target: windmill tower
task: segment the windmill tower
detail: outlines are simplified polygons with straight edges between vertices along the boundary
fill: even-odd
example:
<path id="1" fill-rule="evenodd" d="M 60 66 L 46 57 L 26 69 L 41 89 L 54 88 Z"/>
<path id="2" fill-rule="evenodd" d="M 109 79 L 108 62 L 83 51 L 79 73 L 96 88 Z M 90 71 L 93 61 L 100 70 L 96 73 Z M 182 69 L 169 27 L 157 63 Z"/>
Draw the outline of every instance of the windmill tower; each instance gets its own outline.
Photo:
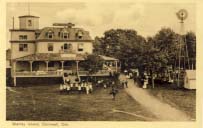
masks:
<path id="1" fill-rule="evenodd" d="M 180 38 L 178 40 L 179 45 L 178 58 L 178 88 L 180 85 L 180 80 L 181 72 L 187 69 L 190 69 L 190 65 L 188 53 L 187 42 L 186 44 L 185 30 L 184 21 L 187 19 L 188 15 L 187 11 L 184 9 L 179 10 L 176 14 L 177 16 L 177 17 L 180 21 Z"/>

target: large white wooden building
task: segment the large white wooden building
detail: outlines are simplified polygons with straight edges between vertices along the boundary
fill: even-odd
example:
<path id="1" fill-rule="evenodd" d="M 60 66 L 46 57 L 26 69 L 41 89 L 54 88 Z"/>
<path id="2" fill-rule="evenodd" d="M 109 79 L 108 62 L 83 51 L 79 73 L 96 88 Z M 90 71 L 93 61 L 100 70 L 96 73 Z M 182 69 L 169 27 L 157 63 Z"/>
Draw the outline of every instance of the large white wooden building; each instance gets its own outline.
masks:
<path id="1" fill-rule="evenodd" d="M 62 73 L 66 72 L 70 72 L 75 73 L 78 75 L 84 73 L 82 67 L 78 64 L 85 59 L 84 55 L 92 54 L 93 50 L 93 41 L 88 31 L 87 31 L 82 28 L 78 28 L 74 27 L 74 24 L 70 23 L 55 23 L 50 27 L 45 27 L 39 30 L 39 17 L 30 15 L 23 16 L 19 16 L 19 29 L 14 28 L 10 29 L 11 37 L 10 41 L 11 45 L 11 62 L 12 76 L 14 79 L 14 85 L 16 85 L 16 78 L 21 77 L 61 77 Z M 114 66 L 117 71 L 117 59 L 112 59 L 111 64 L 112 62 Z"/>

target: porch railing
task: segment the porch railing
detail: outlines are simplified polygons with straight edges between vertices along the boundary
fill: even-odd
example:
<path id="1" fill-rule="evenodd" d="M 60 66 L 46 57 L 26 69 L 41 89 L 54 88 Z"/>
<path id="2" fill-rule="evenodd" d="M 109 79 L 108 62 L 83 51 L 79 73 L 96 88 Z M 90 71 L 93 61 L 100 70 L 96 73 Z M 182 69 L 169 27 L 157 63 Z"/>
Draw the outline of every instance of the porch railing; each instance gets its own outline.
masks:
<path id="1" fill-rule="evenodd" d="M 95 76 L 108 76 L 109 75 L 109 71 L 105 70 L 100 70 L 96 73 L 92 74 L 88 74 L 88 71 L 79 71 L 78 74 L 79 72 L 79 76 L 86 76 L 90 75 Z"/>
<path id="2" fill-rule="evenodd" d="M 22 72 L 16 72 L 15 75 L 18 76 L 61 76 L 64 74 L 60 71 L 34 71 L 32 72 L 26 71 Z"/>
<path id="3" fill-rule="evenodd" d="M 54 76 L 52 77 L 57 76 L 55 77 L 63 76 L 64 71 L 65 72 L 67 73 L 71 73 L 74 71 L 68 70 L 63 70 L 59 71 L 60 70 L 56 71 L 35 71 L 31 72 L 29 71 L 17 72 L 16 71 L 15 76 L 20 77 L 24 77 L 22 76 L 29 77 L 33 77 L 31 76 L 37 77 L 37 76 L 41 77 L 45 76 L 43 77 L 50 77 Z M 90 75 L 97 76 L 108 76 L 109 74 L 110 73 L 106 70 L 100 70 L 96 73 Z M 87 76 L 91 74 L 88 74 L 88 71 L 78 71 L 80 77 L 81 76 Z"/>

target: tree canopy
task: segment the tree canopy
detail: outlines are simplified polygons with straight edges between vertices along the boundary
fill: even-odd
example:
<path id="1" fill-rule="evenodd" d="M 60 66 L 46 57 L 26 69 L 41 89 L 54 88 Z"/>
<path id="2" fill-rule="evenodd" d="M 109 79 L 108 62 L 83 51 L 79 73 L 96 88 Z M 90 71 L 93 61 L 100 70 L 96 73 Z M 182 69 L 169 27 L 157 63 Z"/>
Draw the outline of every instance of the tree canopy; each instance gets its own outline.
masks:
<path id="1" fill-rule="evenodd" d="M 121 61 L 122 65 L 122 69 L 131 68 L 148 69 L 152 70 L 152 69 L 157 71 L 164 67 L 170 66 L 174 67 L 176 65 L 178 57 L 179 49 L 179 42 L 180 38 L 182 38 L 179 34 L 175 33 L 172 29 L 168 28 L 162 28 L 161 30 L 157 32 L 154 36 L 145 38 L 137 33 L 137 31 L 130 29 L 113 29 L 109 30 L 104 33 L 104 37 L 97 37 L 95 38 L 94 47 L 96 53 L 105 55 L 117 58 Z M 185 36 L 186 43 L 188 47 L 188 51 L 190 59 L 191 58 L 196 58 L 196 38 L 195 33 L 191 32 L 188 32 Z"/>

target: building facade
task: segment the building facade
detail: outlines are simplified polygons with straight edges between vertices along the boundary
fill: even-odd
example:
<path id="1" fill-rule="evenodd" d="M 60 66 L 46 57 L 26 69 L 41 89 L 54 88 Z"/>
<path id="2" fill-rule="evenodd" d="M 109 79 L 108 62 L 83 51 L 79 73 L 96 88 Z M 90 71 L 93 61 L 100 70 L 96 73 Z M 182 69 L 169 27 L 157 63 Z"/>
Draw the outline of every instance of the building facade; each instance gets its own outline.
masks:
<path id="1" fill-rule="evenodd" d="M 10 44 L 11 42 L 11 64 L 12 70 L 11 74 L 14 79 L 14 85 L 16 85 L 16 78 L 21 77 L 60 77 L 65 72 L 80 75 L 79 72 L 84 73 L 83 69 L 79 66 L 79 62 L 84 61 L 87 54 L 92 54 L 93 50 L 93 41 L 90 36 L 89 32 L 84 30 L 83 28 L 78 28 L 74 27 L 74 24 L 70 23 L 54 23 L 52 27 L 45 27 L 39 30 L 39 17 L 29 15 L 19 16 L 19 29 L 10 29 L 11 37 Z M 117 65 L 117 60 L 112 59 L 112 65 Z"/>

